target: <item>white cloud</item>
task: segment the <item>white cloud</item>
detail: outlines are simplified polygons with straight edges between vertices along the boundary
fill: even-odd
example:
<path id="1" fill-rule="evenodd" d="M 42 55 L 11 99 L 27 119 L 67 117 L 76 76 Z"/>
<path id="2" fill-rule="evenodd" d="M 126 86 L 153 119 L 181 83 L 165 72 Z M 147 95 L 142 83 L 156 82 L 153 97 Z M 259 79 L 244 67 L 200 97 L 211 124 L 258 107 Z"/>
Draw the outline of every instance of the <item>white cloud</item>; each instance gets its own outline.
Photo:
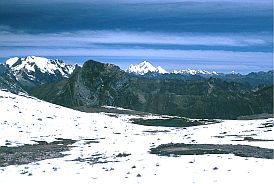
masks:
<path id="1" fill-rule="evenodd" d="M 56 56 L 89 56 L 93 57 L 97 56 L 112 57 L 138 57 L 166 59 L 170 60 L 175 59 L 186 60 L 190 61 L 192 60 L 220 62 L 231 62 L 238 63 L 236 62 L 254 63 L 258 62 L 271 63 L 273 55 L 271 52 L 243 52 L 225 51 L 203 50 L 176 50 L 154 49 L 97 49 L 75 48 L 65 48 L 67 49 L 59 48 L 50 49 L 46 48 L 31 49 L 25 48 L 15 48 L 11 49 L 7 48 L 2 48 L 2 57 L 20 56 L 31 55 Z"/>
<path id="2" fill-rule="evenodd" d="M 90 46 L 98 44 L 144 44 L 167 45 L 184 45 L 191 46 L 189 45 L 212 46 L 238 46 L 240 47 L 269 44 L 273 43 L 271 37 L 264 34 L 238 34 L 226 34 L 228 35 L 214 34 L 209 35 L 203 34 L 196 34 L 184 33 L 178 34 L 166 33 L 144 32 L 128 32 L 106 31 L 82 31 L 70 33 L 42 34 L 37 34 L 35 35 L 23 33 L 10 33 L 3 30 L 0 34 L 0 39 L 1 41 L 0 46 L 54 46 L 83 47 Z"/>

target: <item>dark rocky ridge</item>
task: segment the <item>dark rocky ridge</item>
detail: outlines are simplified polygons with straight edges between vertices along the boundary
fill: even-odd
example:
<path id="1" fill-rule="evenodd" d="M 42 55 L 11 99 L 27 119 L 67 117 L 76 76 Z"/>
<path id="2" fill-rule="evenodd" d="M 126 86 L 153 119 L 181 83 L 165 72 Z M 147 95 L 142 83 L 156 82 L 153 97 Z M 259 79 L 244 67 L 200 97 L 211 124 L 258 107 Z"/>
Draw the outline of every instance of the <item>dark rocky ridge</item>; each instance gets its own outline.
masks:
<path id="1" fill-rule="evenodd" d="M 77 107 L 81 106 L 92 107 L 99 107 L 103 105 L 113 105 L 120 106 L 124 107 L 130 104 L 130 100 L 133 98 L 130 86 L 130 80 L 127 74 L 123 71 L 117 66 L 110 64 L 104 64 L 94 61 L 89 61 L 84 64 L 82 68 L 76 68 L 71 77 L 67 80 L 61 81 L 57 83 L 42 86 L 32 91 L 32 94 L 38 97 L 54 103 L 55 103 L 69 107 Z"/>
<path id="2" fill-rule="evenodd" d="M 4 89 L 13 93 L 17 93 L 16 94 L 20 92 L 27 93 L 23 88 L 19 82 L 17 81 L 15 77 L 9 70 L 5 65 L 0 64 L 0 89 Z"/>
<path id="3" fill-rule="evenodd" d="M 256 89 L 264 87 L 271 85 L 273 85 L 273 70 L 269 70 L 271 71 L 264 72 L 260 71 L 261 72 L 252 72 L 246 75 L 238 74 L 228 74 L 218 73 L 218 75 L 203 75 L 199 74 L 195 75 L 185 74 L 177 74 L 171 73 L 167 74 L 149 73 L 148 73 L 142 76 L 140 74 L 139 77 L 157 79 L 161 79 L 161 80 L 165 79 L 169 79 L 190 80 L 202 80 L 212 78 L 217 78 L 230 83 L 235 82 L 233 83 L 238 83 L 248 88 L 252 89 Z M 133 75 L 135 74 L 130 74 Z"/>

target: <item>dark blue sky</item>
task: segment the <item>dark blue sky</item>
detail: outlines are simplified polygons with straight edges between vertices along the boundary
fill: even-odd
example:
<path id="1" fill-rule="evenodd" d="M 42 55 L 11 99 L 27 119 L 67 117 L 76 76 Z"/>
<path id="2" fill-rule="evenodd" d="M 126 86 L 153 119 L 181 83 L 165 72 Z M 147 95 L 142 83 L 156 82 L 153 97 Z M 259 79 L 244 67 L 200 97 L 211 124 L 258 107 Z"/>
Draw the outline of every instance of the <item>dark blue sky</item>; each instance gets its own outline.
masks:
<path id="1" fill-rule="evenodd" d="M 53 0 L 49 1 L 43 0 L 38 1 L 32 0 L 0 0 L 0 56 L 2 60 L 7 57 L 33 55 L 49 57 L 53 58 L 58 56 L 68 61 L 81 63 L 88 58 L 96 59 L 117 64 L 124 68 L 131 63 L 137 63 L 147 59 L 156 65 L 160 65 L 169 70 L 191 68 L 213 70 L 223 72 L 236 71 L 245 73 L 250 71 L 269 70 L 273 68 L 272 58 L 273 54 L 273 15 L 272 0 L 243 0 L 239 1 L 233 0 L 157 0 L 127 0 L 80 0 L 76 1 L 70 0 Z"/>

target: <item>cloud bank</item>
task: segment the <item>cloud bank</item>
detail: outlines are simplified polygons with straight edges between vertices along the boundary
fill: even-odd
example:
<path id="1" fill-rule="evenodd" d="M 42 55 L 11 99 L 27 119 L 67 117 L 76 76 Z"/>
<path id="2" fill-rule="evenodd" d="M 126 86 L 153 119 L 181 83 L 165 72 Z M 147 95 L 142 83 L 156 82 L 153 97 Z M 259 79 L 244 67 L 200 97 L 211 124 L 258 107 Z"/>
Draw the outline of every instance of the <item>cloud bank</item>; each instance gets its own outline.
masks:
<path id="1" fill-rule="evenodd" d="M 69 33 L 70 32 L 59 33 L 51 34 L 53 33 L 39 34 L 15 33 L 4 31 L 0 32 L 0 39 L 1 41 L 0 46 L 54 46 L 85 47 L 94 45 L 99 44 L 135 44 L 174 45 L 183 45 L 218 46 L 231 46 L 235 47 L 254 46 L 260 46 L 272 44 L 271 37 L 268 35 L 263 33 L 261 34 L 217 34 L 213 35 L 207 34 L 188 34 L 190 33 L 173 34 L 149 32 L 128 32 L 106 31 L 81 31 Z"/>

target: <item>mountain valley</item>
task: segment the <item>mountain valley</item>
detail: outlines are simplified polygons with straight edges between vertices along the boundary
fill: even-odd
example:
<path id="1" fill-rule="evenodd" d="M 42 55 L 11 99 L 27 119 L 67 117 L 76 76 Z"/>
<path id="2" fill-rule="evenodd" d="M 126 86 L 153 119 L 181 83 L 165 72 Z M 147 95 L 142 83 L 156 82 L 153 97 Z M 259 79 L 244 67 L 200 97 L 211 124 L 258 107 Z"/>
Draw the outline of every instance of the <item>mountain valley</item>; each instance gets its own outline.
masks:
<path id="1" fill-rule="evenodd" d="M 212 183 L 255 183 L 260 182 L 261 177 L 270 184 L 274 158 L 273 135 L 273 85 L 271 81 L 274 71 L 253 73 L 246 75 L 237 74 L 189 73 L 160 73 L 156 70 L 143 72 L 139 73 L 127 72 L 112 64 L 106 64 L 91 60 L 87 61 L 81 66 L 66 67 L 67 65 L 57 60 L 47 60 L 42 67 L 30 58 L 26 59 L 20 59 L 12 65 L 0 65 L 0 171 L 0 183 L 15 183 L 19 181 L 23 183 L 69 183 L 73 182 L 90 183 L 107 183 L 111 181 L 115 183 L 161 183 L 165 182 L 182 183 L 182 173 L 184 173 L 183 182 Z M 243 119 L 241 120 L 226 120 L 228 119 Z M 66 69 L 73 68 L 73 72 Z"/>
<path id="2" fill-rule="evenodd" d="M 147 77 L 150 74 L 140 75 L 129 75 L 116 66 L 109 64 L 105 64 L 94 61 L 87 61 L 82 67 L 75 71 L 69 79 L 58 82 L 54 84 L 44 85 L 34 89 L 31 93 L 37 97 L 53 103 L 73 108 L 77 108 L 82 106 L 89 107 L 99 107 L 104 105 L 121 107 L 140 111 L 160 114 L 175 115 L 195 118 L 217 118 L 234 119 L 240 116 L 245 116 L 266 113 L 271 114 L 273 111 L 273 88 L 269 82 L 274 72 L 269 75 L 269 79 L 265 78 L 266 82 L 261 85 L 252 85 L 248 80 L 257 82 L 249 78 L 249 76 L 246 77 L 245 83 L 236 83 L 236 80 L 227 81 L 222 78 L 204 77 L 198 75 L 190 76 L 181 75 L 176 79 L 162 76 L 171 75 L 175 74 L 164 74 Z"/>
<path id="3" fill-rule="evenodd" d="M 91 60 L 84 63 L 82 67 L 78 66 L 67 65 L 63 62 L 58 60 L 51 60 L 33 56 L 29 56 L 25 58 L 13 58 L 8 60 L 5 65 L 1 65 L 2 71 L 0 76 L 2 89 L 6 89 L 13 92 L 26 92 L 41 99 L 60 105 L 76 109 L 81 109 L 87 111 L 104 106 L 116 106 L 143 112 L 181 116 L 193 118 L 208 118 L 235 119 L 245 116 L 252 116 L 262 114 L 273 114 L 273 71 L 265 72 L 251 73 L 247 75 L 235 74 L 223 74 L 215 72 L 210 73 L 206 71 L 201 72 L 187 69 L 190 73 L 159 72 L 156 67 L 145 61 L 138 65 L 132 65 L 125 72 L 118 67 L 112 64 L 106 64 Z M 129 69 L 137 69 L 137 73 Z"/>

